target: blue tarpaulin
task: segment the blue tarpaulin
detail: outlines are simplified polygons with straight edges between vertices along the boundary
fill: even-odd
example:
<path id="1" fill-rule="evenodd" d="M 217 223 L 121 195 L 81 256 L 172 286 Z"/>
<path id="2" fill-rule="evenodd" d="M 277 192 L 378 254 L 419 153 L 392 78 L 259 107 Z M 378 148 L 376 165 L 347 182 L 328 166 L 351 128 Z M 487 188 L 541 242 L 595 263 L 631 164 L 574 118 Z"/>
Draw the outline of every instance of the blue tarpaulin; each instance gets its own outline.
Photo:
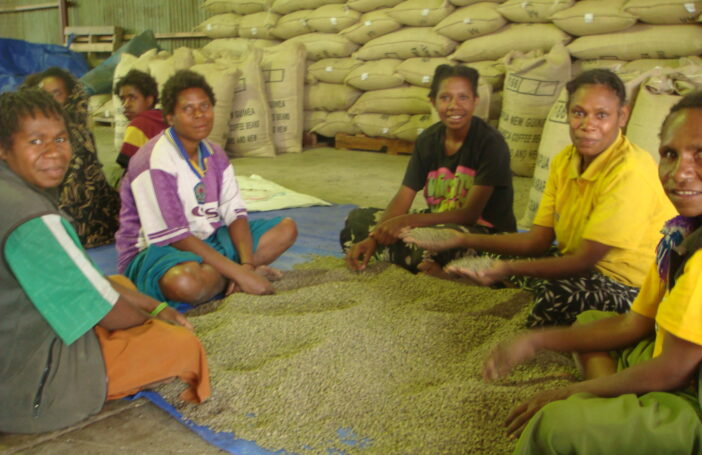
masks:
<path id="1" fill-rule="evenodd" d="M 53 66 L 63 68 L 77 77 L 83 76 L 90 68 L 83 55 L 74 52 L 63 46 L 51 44 L 38 44 L 25 41 L 6 38 L 0 38 L 0 93 L 15 90 L 24 80 L 28 75 L 42 71 Z"/>

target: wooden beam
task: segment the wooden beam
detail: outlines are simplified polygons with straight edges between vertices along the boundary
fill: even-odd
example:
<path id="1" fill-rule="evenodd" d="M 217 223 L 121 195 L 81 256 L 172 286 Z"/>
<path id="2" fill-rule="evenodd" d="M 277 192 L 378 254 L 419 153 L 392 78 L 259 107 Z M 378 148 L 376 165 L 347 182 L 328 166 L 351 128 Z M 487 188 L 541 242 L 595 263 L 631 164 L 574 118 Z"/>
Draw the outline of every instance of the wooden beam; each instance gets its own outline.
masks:
<path id="1" fill-rule="evenodd" d="M 54 2 L 35 4 L 33 5 L 19 6 L 0 8 L 0 13 L 9 13 L 27 11 L 47 9 L 60 8 L 60 2 L 54 0 Z"/>
<path id="2" fill-rule="evenodd" d="M 171 33 L 155 33 L 155 39 L 177 39 L 200 38 L 208 38 L 204 33 L 196 32 L 175 32 Z M 125 34 L 124 39 L 125 41 L 133 38 L 137 34 Z"/>
<path id="3" fill-rule="evenodd" d="M 65 37 L 63 32 L 68 25 L 68 2 L 65 0 L 58 0 L 59 14 L 59 42 L 64 42 Z"/>

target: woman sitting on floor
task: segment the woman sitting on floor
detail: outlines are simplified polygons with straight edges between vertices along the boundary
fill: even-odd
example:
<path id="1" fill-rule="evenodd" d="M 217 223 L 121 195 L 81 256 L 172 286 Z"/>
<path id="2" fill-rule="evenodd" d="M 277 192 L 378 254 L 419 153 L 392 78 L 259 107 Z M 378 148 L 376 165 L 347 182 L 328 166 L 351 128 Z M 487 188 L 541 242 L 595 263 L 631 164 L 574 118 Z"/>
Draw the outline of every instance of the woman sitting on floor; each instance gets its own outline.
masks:
<path id="1" fill-rule="evenodd" d="M 521 435 L 514 454 L 702 454 L 702 411 L 699 400 L 700 366 L 702 359 L 702 190 L 702 91 L 683 98 L 671 111 L 661 130 L 659 175 L 662 186 L 680 214 L 665 225 L 663 238 L 658 246 L 656 258 L 630 311 L 623 315 L 592 311 L 582 314 L 574 327 L 531 331 L 497 348 L 486 363 L 484 373 L 486 379 L 495 379 L 508 373 L 511 368 L 545 349 L 575 353 L 585 371 L 585 381 L 540 393 L 514 409 L 507 419 L 508 431 L 511 436 Z"/>
<path id="2" fill-rule="evenodd" d="M 104 277 L 87 256 L 71 224 L 57 205 L 55 189 L 62 181 L 70 165 L 71 146 L 62 107 L 48 94 L 40 90 L 27 89 L 0 94 L 0 212 L 0 242 L 4 259 L 0 265 L 0 342 L 2 349 L 0 360 L 0 432 L 31 433 L 49 431 L 69 426 L 99 411 L 105 401 L 132 394 L 154 383 L 178 376 L 190 386 L 181 396 L 188 401 L 201 402 L 210 395 L 207 364 L 203 348 L 183 316 L 163 304 Z"/>
<path id="3" fill-rule="evenodd" d="M 293 219 L 278 217 L 250 222 L 229 160 L 222 148 L 206 140 L 213 126 L 215 100 L 213 91 L 202 75 L 182 69 L 165 83 L 161 96 L 163 111 L 171 127 L 153 138 L 132 157 L 121 185 L 122 208 L 120 215 L 120 228 L 116 235 L 120 269 L 136 284 L 139 290 L 157 299 L 196 305 L 210 300 L 223 292 L 227 295 L 238 290 L 254 294 L 272 293 L 271 279 L 277 278 L 281 273 L 267 266 L 294 244 L 297 233 Z"/>
<path id="4" fill-rule="evenodd" d="M 79 237 L 84 247 L 90 248 L 114 242 L 114 235 L 118 227 L 119 193 L 108 184 L 99 161 L 93 136 L 88 127 L 88 100 L 79 81 L 67 71 L 53 66 L 41 73 L 30 76 L 25 82 L 25 86 L 36 86 L 50 93 L 63 108 L 66 115 L 73 153 L 69 168 L 63 181 L 59 187 L 59 207 L 72 217 Z"/>
<path id="5" fill-rule="evenodd" d="M 488 268 L 480 270 L 466 268 L 456 270 L 481 284 L 489 285 L 511 277 L 512 282 L 535 292 L 535 304 L 527 320 L 527 327 L 571 324 L 579 313 L 589 309 L 595 309 L 623 313 L 628 310 L 645 276 L 646 266 L 654 257 L 654 249 L 664 222 L 674 214 L 674 209 L 658 183 L 655 163 L 648 153 L 631 143 L 620 131 L 628 119 L 628 107 L 625 102 L 625 87 L 617 75 L 607 70 L 591 70 L 583 73 L 567 84 L 568 97 L 567 108 L 572 143 L 551 161 L 549 177 L 530 232 L 493 236 L 456 232 L 452 239 L 437 241 L 423 241 L 413 238 L 411 231 L 403 232 L 404 240 L 434 251 L 459 247 L 529 259 L 494 260 Z M 555 238 L 559 250 L 555 256 L 531 259 L 549 254 Z"/>
<path id="6" fill-rule="evenodd" d="M 481 119 L 473 115 L 477 103 L 478 73 L 473 67 L 441 65 L 436 68 L 429 95 L 430 101 L 436 109 L 441 121 L 431 126 L 418 137 L 400 189 L 384 211 L 376 208 L 355 209 L 349 215 L 339 238 L 346 253 L 346 262 L 352 270 L 363 270 L 374 255 L 379 259 L 388 260 L 413 272 L 422 271 L 432 273 L 436 262 L 424 260 L 424 250 L 409 246 L 398 240 L 401 229 L 449 224 L 464 231 L 490 233 L 516 231 L 516 224 L 512 210 L 513 196 L 509 151 L 502 135 Z M 422 189 L 429 209 L 419 213 L 410 213 L 410 209 L 418 191 Z M 451 252 L 433 260 L 445 263 L 461 252 Z"/>

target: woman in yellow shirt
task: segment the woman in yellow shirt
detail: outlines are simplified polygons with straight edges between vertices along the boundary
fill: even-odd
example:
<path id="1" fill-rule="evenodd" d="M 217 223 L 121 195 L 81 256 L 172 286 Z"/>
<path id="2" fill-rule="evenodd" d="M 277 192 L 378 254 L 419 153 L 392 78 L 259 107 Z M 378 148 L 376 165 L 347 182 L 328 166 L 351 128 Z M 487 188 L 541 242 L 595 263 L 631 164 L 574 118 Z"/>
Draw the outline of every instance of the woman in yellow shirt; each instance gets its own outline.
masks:
<path id="1" fill-rule="evenodd" d="M 531 358 L 536 352 L 546 349 L 564 352 L 576 352 L 587 380 L 556 389 L 541 392 L 514 409 L 507 419 L 508 432 L 512 437 L 521 435 L 514 454 L 563 454 L 580 453 L 645 454 L 702 454 L 702 410 L 700 406 L 700 365 L 702 359 L 702 187 L 702 91 L 685 97 L 674 107 L 664 123 L 661 135 L 659 175 L 664 189 L 680 215 L 666 223 L 663 240 L 658 245 L 656 258 L 630 311 L 622 316 L 592 311 L 580 315 L 577 326 L 526 332 L 494 350 L 485 365 L 484 375 L 488 380 L 504 376 L 514 366 Z"/>
<path id="2" fill-rule="evenodd" d="M 480 284 L 489 285 L 508 278 L 535 293 L 535 304 L 526 324 L 530 327 L 571 324 L 579 313 L 589 309 L 626 312 L 636 295 L 646 273 L 645 266 L 653 260 L 653 252 L 664 222 L 676 213 L 658 183 L 655 163 L 649 154 L 630 142 L 620 131 L 628 119 L 629 109 L 625 102 L 625 87 L 616 74 L 607 70 L 591 70 L 583 73 L 568 83 L 568 119 L 572 144 L 558 154 L 551 163 L 549 178 L 530 232 L 490 236 L 457 232 L 448 240 L 426 242 L 413 238 L 411 230 L 403 233 L 404 240 L 430 250 L 463 247 L 514 258 L 525 257 L 530 259 L 496 259 L 486 268 L 479 270 L 460 268 L 452 270 L 468 277 Z M 549 254 L 555 239 L 558 251 L 555 255 Z"/>

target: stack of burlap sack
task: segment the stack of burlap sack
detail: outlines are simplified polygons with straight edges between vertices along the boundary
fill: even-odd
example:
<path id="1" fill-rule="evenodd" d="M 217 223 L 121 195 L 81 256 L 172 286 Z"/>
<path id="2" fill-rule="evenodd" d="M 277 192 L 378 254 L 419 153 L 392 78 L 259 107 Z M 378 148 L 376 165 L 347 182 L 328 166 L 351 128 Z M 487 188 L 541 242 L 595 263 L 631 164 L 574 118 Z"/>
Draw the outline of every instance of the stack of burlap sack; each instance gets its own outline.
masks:
<path id="1" fill-rule="evenodd" d="M 213 15 L 196 28 L 213 40 L 199 50 L 179 49 L 169 56 L 165 53 L 124 57 L 114 77 L 119 78 L 128 68 L 139 67 L 157 75 L 160 84 L 176 68 L 189 67 L 204 74 L 212 84 L 220 101 L 213 140 L 224 145 L 231 156 L 272 156 L 281 152 L 300 152 L 302 129 L 328 136 L 344 133 L 412 140 L 436 119 L 427 96 L 435 67 L 443 63 L 464 63 L 480 71 L 478 116 L 497 126 L 507 140 L 512 156 L 512 170 L 516 175 L 534 177 L 531 200 L 520 224 L 527 228 L 540 197 L 550 158 L 568 144 L 563 88 L 566 82 L 581 71 L 602 66 L 618 72 L 629 85 L 633 113 L 627 133 L 632 140 L 656 155 L 657 139 L 655 134 L 666 109 L 676 97 L 700 83 L 702 43 L 701 0 L 366 0 L 205 0 L 201 6 Z"/>

